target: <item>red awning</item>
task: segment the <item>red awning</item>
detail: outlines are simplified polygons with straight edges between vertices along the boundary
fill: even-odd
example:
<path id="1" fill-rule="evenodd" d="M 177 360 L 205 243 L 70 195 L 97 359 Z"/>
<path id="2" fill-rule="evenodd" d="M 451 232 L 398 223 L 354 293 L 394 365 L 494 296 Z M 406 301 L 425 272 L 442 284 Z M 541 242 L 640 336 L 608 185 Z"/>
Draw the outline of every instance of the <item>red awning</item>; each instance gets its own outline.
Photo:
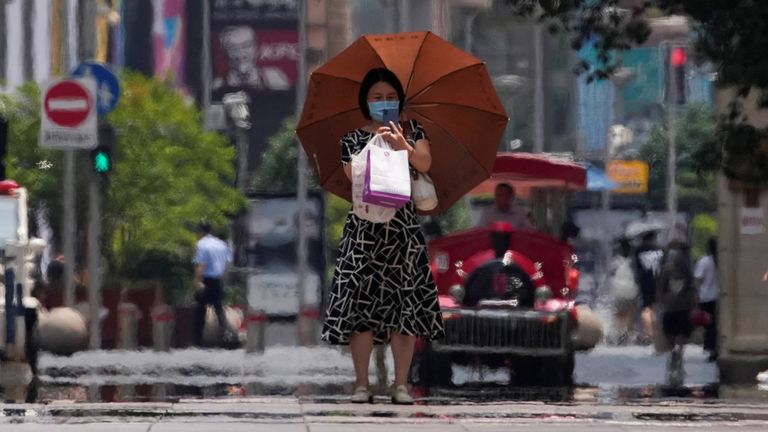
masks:
<path id="1" fill-rule="evenodd" d="M 545 154 L 524 153 L 499 153 L 495 161 L 491 178 L 480 184 L 469 193 L 470 196 L 492 194 L 497 183 L 508 182 L 514 185 L 519 196 L 528 196 L 530 189 L 535 187 L 540 188 L 550 187 L 555 188 L 566 188 L 570 190 L 582 190 L 586 188 L 587 176 L 585 166 Z"/>

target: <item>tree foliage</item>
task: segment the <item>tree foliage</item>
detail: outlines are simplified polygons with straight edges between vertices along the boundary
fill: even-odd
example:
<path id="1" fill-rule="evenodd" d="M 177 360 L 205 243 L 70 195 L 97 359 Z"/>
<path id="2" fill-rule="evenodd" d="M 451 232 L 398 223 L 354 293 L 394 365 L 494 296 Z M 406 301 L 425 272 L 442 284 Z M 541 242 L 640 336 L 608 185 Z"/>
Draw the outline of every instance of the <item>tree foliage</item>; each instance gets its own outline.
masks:
<path id="1" fill-rule="evenodd" d="M 206 220 L 220 230 L 227 225 L 228 219 L 244 208 L 245 200 L 233 186 L 234 172 L 234 148 L 223 136 L 203 131 L 200 114 L 195 107 L 186 103 L 180 94 L 159 81 L 148 79 L 139 74 L 125 74 L 123 82 L 124 93 L 118 109 L 109 116 L 118 136 L 115 169 L 111 176 L 106 203 L 111 249 L 118 265 L 125 264 L 140 251 L 154 250 L 190 253 L 195 241 L 194 227 L 202 220 Z"/>
<path id="2" fill-rule="evenodd" d="M 285 119 L 280 130 L 268 140 L 268 148 L 264 155 L 260 166 L 253 180 L 253 190 L 259 192 L 284 193 L 295 193 L 297 186 L 297 173 L 299 141 L 295 131 L 297 124 L 296 118 L 292 116 Z M 312 188 L 317 188 L 317 182 L 312 169 L 308 168 L 307 172 L 308 186 Z"/>
<path id="3" fill-rule="evenodd" d="M 695 213 L 716 211 L 716 188 L 714 175 L 702 164 L 701 153 L 712 144 L 716 126 L 715 118 L 711 108 L 703 105 L 692 105 L 682 112 L 676 126 L 677 170 L 676 182 L 678 189 L 679 208 Z M 640 149 L 640 157 L 649 163 L 649 172 L 648 197 L 653 207 L 664 208 L 666 194 L 668 134 L 666 124 L 653 129 L 648 140 Z"/>
<path id="4" fill-rule="evenodd" d="M 733 179 L 755 184 L 763 183 L 768 176 L 768 156 L 763 145 L 768 137 L 768 129 L 747 124 L 743 112 L 745 98 L 752 88 L 762 93 L 761 101 L 763 109 L 768 107 L 768 59 L 764 54 L 768 49 L 768 37 L 764 30 L 764 23 L 768 21 L 768 2 L 757 0 L 724 1 L 720 0 L 505 0 L 503 6 L 522 16 L 535 18 L 547 24 L 551 31 L 564 31 L 571 35 L 573 48 L 577 50 L 587 43 L 592 43 L 598 51 L 598 64 L 589 65 L 582 61 L 577 71 L 587 73 L 590 79 L 606 79 L 620 66 L 618 57 L 612 54 L 618 50 L 624 50 L 646 41 L 651 34 L 653 19 L 665 15 L 680 15 L 689 17 L 692 31 L 696 36 L 694 45 L 698 59 L 712 64 L 717 69 L 717 86 L 737 88 L 740 97 L 718 121 L 717 140 L 710 145 L 709 162 L 722 165 L 726 175 Z"/>
<path id="5" fill-rule="evenodd" d="M 133 73 L 126 73 L 121 76 L 123 92 L 118 108 L 106 118 L 115 129 L 117 137 L 114 152 L 114 169 L 105 185 L 103 225 L 104 250 L 116 272 L 126 275 L 146 253 L 164 253 L 189 258 L 196 238 L 195 227 L 204 218 L 219 229 L 227 226 L 228 218 L 243 209 L 245 201 L 232 185 L 234 174 L 234 148 L 221 135 L 203 131 L 200 113 L 179 94 L 161 82 Z M 61 151 L 41 149 L 38 144 L 40 91 L 35 83 L 27 83 L 12 94 L 0 95 L 0 110 L 10 118 L 10 136 L 7 162 L 9 176 L 29 189 L 31 208 L 47 206 L 53 230 L 59 231 L 61 218 L 63 173 Z M 81 151 L 77 172 L 78 206 L 78 225 L 82 233 L 85 226 L 86 183 L 90 180 L 88 162 Z"/>

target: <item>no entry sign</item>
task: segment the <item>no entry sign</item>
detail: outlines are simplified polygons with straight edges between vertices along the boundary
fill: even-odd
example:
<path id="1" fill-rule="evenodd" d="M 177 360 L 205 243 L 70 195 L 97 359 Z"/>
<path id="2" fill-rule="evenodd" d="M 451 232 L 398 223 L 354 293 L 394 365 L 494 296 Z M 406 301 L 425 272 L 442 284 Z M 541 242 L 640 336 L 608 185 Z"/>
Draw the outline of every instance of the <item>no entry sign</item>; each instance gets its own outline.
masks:
<path id="1" fill-rule="evenodd" d="M 40 146 L 47 148 L 58 148 L 93 149 L 97 144 L 97 122 L 94 99 L 96 84 L 94 80 L 89 78 L 71 79 L 57 80 L 50 83 L 42 94 L 41 113 Z"/>

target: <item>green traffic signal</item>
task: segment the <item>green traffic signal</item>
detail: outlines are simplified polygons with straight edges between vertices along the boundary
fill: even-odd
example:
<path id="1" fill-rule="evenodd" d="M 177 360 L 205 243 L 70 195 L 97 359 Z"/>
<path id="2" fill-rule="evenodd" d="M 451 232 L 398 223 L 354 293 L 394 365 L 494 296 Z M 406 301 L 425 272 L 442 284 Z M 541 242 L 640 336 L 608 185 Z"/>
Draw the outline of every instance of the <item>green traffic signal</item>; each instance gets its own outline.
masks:
<path id="1" fill-rule="evenodd" d="M 110 171 L 111 167 L 111 162 L 109 154 L 102 150 L 101 151 L 97 151 L 94 155 L 93 159 L 94 169 L 97 173 L 106 173 Z"/>

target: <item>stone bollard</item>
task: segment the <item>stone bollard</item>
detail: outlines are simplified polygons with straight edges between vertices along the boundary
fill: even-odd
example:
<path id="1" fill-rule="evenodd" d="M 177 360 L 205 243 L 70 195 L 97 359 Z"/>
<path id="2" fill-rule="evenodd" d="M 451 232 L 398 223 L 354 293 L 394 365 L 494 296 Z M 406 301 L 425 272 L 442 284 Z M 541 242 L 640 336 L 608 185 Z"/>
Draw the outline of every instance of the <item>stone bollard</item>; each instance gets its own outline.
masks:
<path id="1" fill-rule="evenodd" d="M 590 350 L 596 346 L 603 338 L 603 328 L 602 323 L 597 315 L 586 305 L 578 305 L 576 308 L 578 319 L 578 325 L 572 336 L 572 345 L 575 350 Z"/>
<path id="2" fill-rule="evenodd" d="M 298 342 L 300 346 L 312 346 L 318 344 L 319 334 L 319 325 L 320 311 L 316 308 L 307 308 L 300 311 L 297 318 L 298 336 Z"/>
<path id="3" fill-rule="evenodd" d="M 158 304 L 153 307 L 151 312 L 153 337 L 153 347 L 155 351 L 170 351 L 174 328 L 175 326 L 175 317 L 172 309 L 166 304 Z"/>
<path id="4" fill-rule="evenodd" d="M 136 305 L 132 303 L 120 303 L 118 306 L 118 338 L 117 345 L 119 349 L 128 350 L 134 350 L 138 348 L 138 322 L 141 316 L 141 313 Z"/>
<path id="5" fill-rule="evenodd" d="M 246 321 L 246 329 L 247 333 L 246 346 L 246 352 L 256 352 L 260 353 L 264 351 L 265 347 L 265 332 L 268 321 L 267 314 L 262 310 L 253 310 L 250 306 L 247 310 Z"/>
<path id="6" fill-rule="evenodd" d="M 87 348 L 88 338 L 87 320 L 82 314 L 73 308 L 65 307 L 58 307 L 47 311 L 41 311 L 38 317 L 38 328 L 37 332 L 38 346 L 39 350 L 50 352 L 57 355 L 70 355 L 76 352 Z"/>

